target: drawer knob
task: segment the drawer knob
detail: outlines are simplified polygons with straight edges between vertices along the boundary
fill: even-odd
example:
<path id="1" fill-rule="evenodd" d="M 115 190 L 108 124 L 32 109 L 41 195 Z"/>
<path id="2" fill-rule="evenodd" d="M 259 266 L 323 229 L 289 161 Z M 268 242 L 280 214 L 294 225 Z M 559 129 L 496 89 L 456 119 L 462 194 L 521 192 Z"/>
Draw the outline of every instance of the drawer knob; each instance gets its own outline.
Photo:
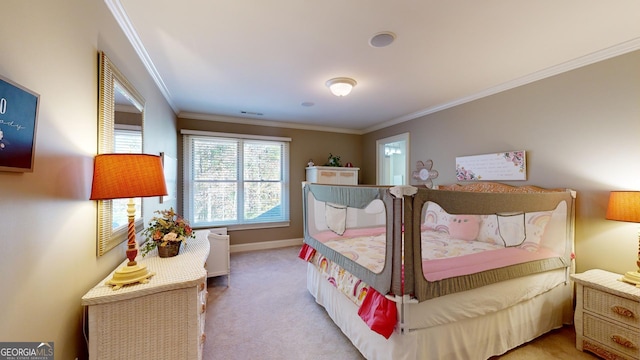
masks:
<path id="1" fill-rule="evenodd" d="M 614 313 L 630 318 L 636 317 L 635 316 L 635 314 L 631 310 L 621 306 L 614 306 L 611 308 Z"/>
<path id="2" fill-rule="evenodd" d="M 201 307 L 201 314 L 204 314 L 206 311 L 206 304 L 202 304 Z"/>
<path id="3" fill-rule="evenodd" d="M 199 287 L 199 291 L 201 291 L 205 289 L 205 283 L 201 283 Z"/>
<path id="4" fill-rule="evenodd" d="M 622 336 L 613 334 L 611 337 L 611 340 L 616 343 L 627 348 L 631 349 L 635 349 L 637 347 L 631 341 L 627 339 Z"/>

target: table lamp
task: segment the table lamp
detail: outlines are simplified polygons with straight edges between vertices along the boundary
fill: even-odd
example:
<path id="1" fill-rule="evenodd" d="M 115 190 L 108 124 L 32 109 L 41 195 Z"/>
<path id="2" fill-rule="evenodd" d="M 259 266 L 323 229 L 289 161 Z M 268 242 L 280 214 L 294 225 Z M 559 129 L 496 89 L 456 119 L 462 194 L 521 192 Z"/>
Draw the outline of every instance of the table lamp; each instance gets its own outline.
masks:
<path id="1" fill-rule="evenodd" d="M 610 194 L 608 206 L 606 215 L 606 219 L 620 221 L 640 223 L 640 191 L 612 191 Z M 637 285 L 635 286 L 640 288 L 640 231 L 639 234 L 639 241 L 638 256 L 636 264 L 637 266 L 637 270 L 628 272 L 619 280 L 626 282 Z"/>
<path id="2" fill-rule="evenodd" d="M 126 265 L 116 270 L 112 278 L 105 284 L 114 285 L 114 291 L 125 285 L 137 283 L 146 283 L 154 273 L 149 272 L 145 265 L 140 265 L 135 261 L 138 251 L 135 235 L 135 209 L 134 198 L 142 197 L 163 196 L 167 194 L 162 162 L 160 156 L 144 154 L 130 154 L 119 153 L 115 154 L 100 154 L 95 156 L 91 200 L 108 200 L 124 198 L 129 198 L 127 209 L 128 218 L 127 245 L 126 256 L 129 261 Z"/>

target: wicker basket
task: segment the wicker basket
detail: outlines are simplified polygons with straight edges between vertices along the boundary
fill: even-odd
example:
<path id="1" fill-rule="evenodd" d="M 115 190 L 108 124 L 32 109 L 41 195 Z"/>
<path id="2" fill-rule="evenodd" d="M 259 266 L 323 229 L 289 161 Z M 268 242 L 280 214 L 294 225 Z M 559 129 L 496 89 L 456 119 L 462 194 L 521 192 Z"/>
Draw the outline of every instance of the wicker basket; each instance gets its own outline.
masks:
<path id="1" fill-rule="evenodd" d="M 178 255 L 182 242 L 178 241 L 179 242 L 168 241 L 165 246 L 161 246 L 160 242 L 157 243 L 158 256 L 162 258 L 174 257 L 174 256 Z"/>

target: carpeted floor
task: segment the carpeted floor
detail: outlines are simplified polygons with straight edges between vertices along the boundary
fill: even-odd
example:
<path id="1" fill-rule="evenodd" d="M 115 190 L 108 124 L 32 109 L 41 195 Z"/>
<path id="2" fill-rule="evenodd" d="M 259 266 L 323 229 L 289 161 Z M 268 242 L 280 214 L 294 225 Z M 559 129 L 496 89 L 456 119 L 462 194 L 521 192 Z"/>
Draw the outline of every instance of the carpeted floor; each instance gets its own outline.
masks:
<path id="1" fill-rule="evenodd" d="M 226 276 L 209 279 L 209 295 L 205 328 L 207 337 L 205 342 L 204 359 L 209 360 L 257 359 L 264 360 L 274 359 L 317 360 L 364 359 L 361 355 L 313 298 L 306 289 L 306 263 L 297 258 L 298 246 L 279 249 L 240 253 L 232 253 L 231 258 L 231 275 L 229 287 Z M 494 359 L 516 360 L 563 359 L 595 359 L 595 356 L 575 350 L 575 335 L 572 327 L 566 327 L 550 333 Z"/>

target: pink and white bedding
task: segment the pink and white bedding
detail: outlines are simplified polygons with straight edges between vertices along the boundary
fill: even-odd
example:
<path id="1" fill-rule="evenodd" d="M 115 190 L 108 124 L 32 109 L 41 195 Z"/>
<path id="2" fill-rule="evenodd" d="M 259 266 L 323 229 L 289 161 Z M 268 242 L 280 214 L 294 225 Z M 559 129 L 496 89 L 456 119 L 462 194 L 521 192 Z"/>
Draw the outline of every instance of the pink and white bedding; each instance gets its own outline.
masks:
<path id="1" fill-rule="evenodd" d="M 347 230 L 340 236 L 331 231 L 326 231 L 313 236 L 327 246 L 366 268 L 374 273 L 378 273 L 384 269 L 386 248 L 386 233 L 385 228 L 376 227 L 372 228 L 351 229 Z"/>
<path id="2" fill-rule="evenodd" d="M 481 272 L 486 270 L 500 268 L 527 262 L 560 256 L 550 250 L 540 247 L 533 251 L 528 247 L 511 247 L 483 241 L 458 239 L 445 232 L 428 230 L 422 232 L 421 239 L 422 269 L 424 277 L 429 281 L 434 281 Z M 341 237 L 330 230 L 314 235 L 322 243 L 375 273 L 379 273 L 385 265 L 386 239 L 384 228 L 375 227 L 368 229 L 347 229 Z"/>
<path id="3" fill-rule="evenodd" d="M 315 251 L 309 262 L 314 265 L 326 280 L 340 291 L 355 304 L 360 307 L 368 292 L 370 287 L 362 281 L 341 267 L 318 252 Z"/>
<path id="4" fill-rule="evenodd" d="M 522 247 L 505 247 L 501 245 L 472 240 L 456 239 L 445 233 L 430 231 L 424 231 L 422 235 L 422 270 L 426 280 L 433 282 L 449 278 L 477 273 L 492 269 L 502 268 L 517 264 L 561 256 L 556 253 L 544 248 L 539 248 L 534 252 Z"/>
<path id="5" fill-rule="evenodd" d="M 352 274 L 345 270 L 341 267 L 318 252 L 314 252 L 308 260 L 310 265 L 314 266 L 319 274 L 352 302 L 357 307 L 359 316 L 367 325 L 372 330 L 388 339 L 392 334 L 397 323 L 397 313 L 396 304 L 388 299 Z M 304 246 L 301 254 L 310 254 Z"/>
<path id="6" fill-rule="evenodd" d="M 418 188 L 418 194 L 403 192 L 399 197 L 393 190 L 389 191 L 396 198 L 389 202 L 384 187 L 377 188 L 378 194 L 371 193 L 372 188 L 359 189 L 360 193 L 352 194 L 353 187 L 331 186 L 314 192 L 306 185 L 305 190 L 305 243 L 300 256 L 309 260 L 316 273 L 341 293 L 356 307 L 358 315 L 371 329 L 394 342 L 403 343 L 409 340 L 398 340 L 397 335 L 423 328 L 461 321 L 473 316 L 469 311 L 489 314 L 502 312 L 533 300 L 537 309 L 543 300 L 535 299 L 553 291 L 554 320 L 539 328 L 549 331 L 548 325 L 557 326 L 558 312 L 563 320 L 565 310 L 570 301 L 570 291 L 555 289 L 569 283 L 567 274 L 572 271 L 571 253 L 573 245 L 573 192 L 565 191 L 557 195 L 542 195 L 502 194 L 497 197 L 460 195 Z M 383 223 L 367 220 L 364 224 L 354 220 L 364 213 L 375 214 L 363 199 L 366 195 L 384 200 Z M 460 299 L 461 318 L 447 312 L 452 299 Z M 515 288 L 494 299 L 491 288 L 504 288 L 508 283 Z M 429 314 L 437 314 L 445 322 L 429 321 Z M 486 296 L 487 309 L 478 301 Z M 499 348 L 508 349 L 519 344 L 510 344 Z M 545 193 L 537 188 L 532 188 L 532 193 Z M 437 310 L 425 304 L 439 304 Z M 530 341 L 518 335 L 518 341 Z M 426 309 L 420 315 L 415 309 Z M 443 209 L 431 204 L 443 204 Z M 533 278 L 546 280 L 531 282 Z M 542 334 L 537 328 L 532 333 Z M 332 213 L 328 217 L 322 210 Z M 475 294 L 484 294 L 477 299 Z"/>

